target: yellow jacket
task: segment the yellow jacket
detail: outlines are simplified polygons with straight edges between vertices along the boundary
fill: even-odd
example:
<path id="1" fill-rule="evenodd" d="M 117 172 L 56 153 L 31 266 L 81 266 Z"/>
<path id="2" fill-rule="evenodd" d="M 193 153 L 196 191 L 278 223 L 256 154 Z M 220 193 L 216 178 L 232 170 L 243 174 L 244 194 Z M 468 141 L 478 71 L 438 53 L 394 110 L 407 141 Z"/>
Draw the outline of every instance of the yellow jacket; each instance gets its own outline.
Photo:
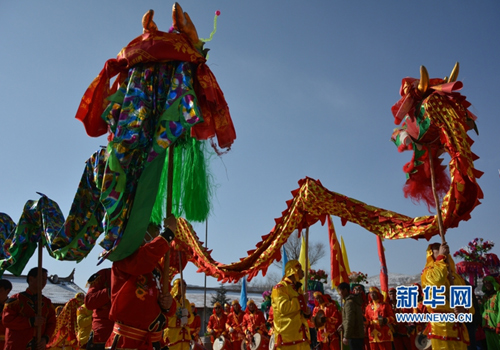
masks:
<path id="1" fill-rule="evenodd" d="M 308 307 L 300 291 L 296 291 L 291 279 L 285 278 L 274 287 L 271 296 L 272 306 L 274 313 L 274 325 L 275 343 L 278 348 L 292 346 L 297 349 L 304 348 L 309 349 L 310 345 L 310 337 L 308 324 L 306 319 L 301 311 Z"/>
<path id="2" fill-rule="evenodd" d="M 453 309 L 450 306 L 449 301 L 450 285 L 466 285 L 462 277 L 456 273 L 454 261 L 450 255 L 447 256 L 445 262 L 444 257 L 439 257 L 434 261 L 433 253 L 430 245 L 427 251 L 427 258 L 426 265 L 421 276 L 422 287 L 430 286 L 445 287 L 446 302 L 445 305 L 439 305 L 434 308 L 427 306 L 429 313 L 453 313 Z M 456 322 L 429 322 L 427 331 L 427 337 L 431 339 L 433 349 L 440 349 L 444 347 L 449 350 L 458 349 L 466 349 L 466 345 L 469 341 L 468 333 L 464 323 Z M 453 283 L 450 283 L 448 268 L 447 264 L 449 264 L 451 276 Z M 473 307 L 467 312 L 474 313 Z"/>
<path id="3" fill-rule="evenodd" d="M 92 310 L 87 309 L 84 304 L 78 308 L 77 313 L 77 336 L 80 347 L 88 343 L 90 333 L 92 329 Z"/>
<path id="4" fill-rule="evenodd" d="M 168 318 L 168 323 L 167 327 L 164 331 L 164 339 L 169 349 L 180 350 L 189 350 L 190 346 L 191 336 L 189 325 L 194 320 L 194 316 L 191 311 L 190 303 L 188 299 L 184 298 L 184 308 L 188 311 L 187 322 L 183 327 L 181 324 L 181 314 L 182 306 L 180 302 L 174 297 L 174 302 L 171 307 L 176 307 L 176 314 L 173 316 Z"/>

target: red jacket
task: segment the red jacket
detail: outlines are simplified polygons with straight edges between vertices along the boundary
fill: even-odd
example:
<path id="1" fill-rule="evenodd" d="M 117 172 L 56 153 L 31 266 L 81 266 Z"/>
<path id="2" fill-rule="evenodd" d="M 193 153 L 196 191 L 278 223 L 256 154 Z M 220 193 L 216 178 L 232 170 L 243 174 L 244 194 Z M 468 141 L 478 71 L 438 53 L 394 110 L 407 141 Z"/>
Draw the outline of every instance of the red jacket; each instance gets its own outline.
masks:
<path id="1" fill-rule="evenodd" d="M 318 329 L 317 334 L 317 340 L 321 342 L 326 343 L 330 342 L 330 341 L 339 339 L 339 335 L 337 332 L 337 330 L 342 323 L 342 317 L 341 313 L 335 304 L 326 301 L 323 305 L 319 305 L 314 308 L 312 316 L 315 317 L 321 309 L 324 313 L 326 318 L 326 322 L 323 326 Z"/>
<path id="2" fill-rule="evenodd" d="M 212 344 L 213 344 L 216 338 L 222 335 L 226 336 L 227 332 L 226 331 L 225 326 L 227 319 L 227 315 L 223 312 L 221 312 L 221 316 L 219 318 L 215 313 L 211 315 L 210 316 L 209 321 L 207 327 L 207 331 L 213 330 L 214 332 L 211 336 L 211 340 Z"/>
<path id="3" fill-rule="evenodd" d="M 243 318 L 242 326 L 246 334 L 247 330 L 252 336 L 256 333 L 267 334 L 266 321 L 263 312 L 257 309 L 252 314 L 247 307 L 245 314 Z"/>
<path id="4" fill-rule="evenodd" d="M 365 316 L 369 331 L 369 343 L 378 342 L 386 342 L 393 341 L 393 335 L 389 325 L 395 323 L 395 317 L 392 308 L 389 303 L 384 302 L 380 302 L 374 303 L 372 302 L 367 305 L 365 312 Z M 387 324 L 383 325 L 379 323 L 379 316 L 387 319 Z"/>
<path id="5" fill-rule="evenodd" d="M 0 314 L 0 349 L 4 349 L 5 341 L 5 333 L 6 329 L 2 321 L 1 323 L 1 318 L 2 314 Z M 4 304 L 2 303 L 0 303 L 0 310 L 3 310 L 4 308 Z"/>
<path id="6" fill-rule="evenodd" d="M 33 325 L 36 314 L 37 296 L 28 289 L 26 291 L 13 295 L 6 301 L 2 316 L 2 322 L 6 328 L 5 341 L 5 345 L 4 349 L 9 350 L 25 350 L 27 346 L 36 336 L 36 329 Z M 50 300 L 42 295 L 42 316 L 46 320 L 42 327 L 42 337 L 45 337 L 48 343 L 56 327 L 56 321 L 55 310 Z"/>
<path id="7" fill-rule="evenodd" d="M 195 312 L 193 321 L 188 325 L 190 329 L 192 339 L 196 341 L 200 340 L 199 339 L 199 335 L 201 328 L 201 317 L 197 314 Z"/>
<path id="8" fill-rule="evenodd" d="M 244 338 L 245 332 L 242 326 L 244 315 L 244 313 L 241 309 L 238 315 L 234 311 L 230 313 L 227 317 L 226 327 L 229 335 L 229 337 L 232 342 L 236 341 L 241 340 Z M 233 333 L 229 332 L 229 328 L 233 328 Z"/>
<path id="9" fill-rule="evenodd" d="M 127 258 L 113 263 L 111 278 L 111 300 L 110 319 L 118 323 L 149 333 L 160 332 L 166 327 L 168 317 L 173 316 L 176 310 L 172 308 L 167 312 L 162 311 L 158 302 L 160 291 L 161 276 L 155 277 L 153 271 L 158 267 L 157 271 L 161 274 L 160 260 L 168 250 L 170 246 L 165 238 L 159 236 L 140 247 L 137 251 Z M 152 349 L 152 345 L 147 341 L 134 339 L 120 335 L 116 348 L 141 349 Z M 106 347 L 111 346 L 115 333 L 114 331 L 108 340 Z"/>
<path id="10" fill-rule="evenodd" d="M 111 268 L 107 268 L 99 271 L 90 277 L 88 281 L 90 286 L 85 297 L 85 304 L 88 310 L 93 310 L 92 317 L 93 344 L 105 343 L 109 337 L 113 329 L 114 322 L 109 319 L 109 314 L 111 307 L 111 301 L 110 297 L 111 289 Z"/>

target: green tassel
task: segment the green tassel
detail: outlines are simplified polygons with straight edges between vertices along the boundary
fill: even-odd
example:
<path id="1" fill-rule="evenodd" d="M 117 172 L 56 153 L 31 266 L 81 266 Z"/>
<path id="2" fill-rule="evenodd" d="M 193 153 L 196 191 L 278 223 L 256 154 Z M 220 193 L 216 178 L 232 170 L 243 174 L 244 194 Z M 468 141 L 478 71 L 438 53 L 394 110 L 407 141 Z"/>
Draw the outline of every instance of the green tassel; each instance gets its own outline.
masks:
<path id="1" fill-rule="evenodd" d="M 207 220 L 211 207 L 212 185 L 212 177 L 208 170 L 207 164 L 207 160 L 210 156 L 206 141 L 199 141 L 191 137 L 185 137 L 178 138 L 175 144 L 174 153 L 174 165 L 172 197 L 172 211 L 176 217 L 185 217 L 188 221 L 195 222 L 202 222 Z M 166 217 L 166 210 L 168 167 L 168 152 L 164 152 L 166 159 L 162 172 L 160 183 L 156 199 L 151 218 L 151 221 L 157 224 L 162 224 L 162 219 Z"/>
<path id="2" fill-rule="evenodd" d="M 201 222 L 205 221 L 209 214 L 210 208 L 211 190 L 204 151 L 202 142 L 192 138 L 190 143 L 190 147 L 186 150 L 185 158 L 183 164 L 183 177 L 182 181 L 184 185 L 182 195 L 183 208 L 188 221 Z"/>

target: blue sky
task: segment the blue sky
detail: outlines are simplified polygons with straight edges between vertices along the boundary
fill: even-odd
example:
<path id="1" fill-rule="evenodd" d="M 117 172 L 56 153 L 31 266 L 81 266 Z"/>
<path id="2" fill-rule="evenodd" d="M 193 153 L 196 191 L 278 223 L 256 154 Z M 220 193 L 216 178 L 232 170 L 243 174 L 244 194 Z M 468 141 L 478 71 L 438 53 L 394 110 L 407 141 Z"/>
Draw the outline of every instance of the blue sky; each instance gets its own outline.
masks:
<path id="1" fill-rule="evenodd" d="M 499 255 L 498 218 L 500 181 L 499 130 L 497 101 L 500 54 L 498 46 L 500 5 L 497 1 L 459 2 L 449 0 L 409 2 L 381 1 L 181 1 L 197 27 L 200 37 L 208 37 L 212 29 L 214 10 L 221 10 L 216 36 L 206 46 L 211 49 L 208 62 L 228 101 L 238 138 L 229 153 L 210 162 L 218 186 L 208 227 L 208 245 L 214 258 L 224 264 L 237 261 L 273 228 L 275 218 L 280 216 L 299 179 L 307 176 L 318 179 L 329 189 L 372 205 L 411 216 L 428 215 L 425 205 L 416 205 L 403 197 L 404 174 L 401 167 L 412 157 L 410 153 L 398 153 L 390 138 L 394 125 L 390 108 L 398 100 L 401 79 L 407 76 L 418 77 L 420 65 L 425 65 L 431 77 L 448 77 L 456 60 L 461 64 L 459 79 L 465 84 L 462 92 L 472 104 L 471 109 L 478 117 L 479 136 L 470 134 L 474 141 L 473 150 L 480 158 L 475 164 L 484 174 L 479 183 L 484 193 L 483 203 L 472 212 L 472 219 L 446 233 L 452 253 L 477 236 L 492 240 L 498 245 L 492 251 Z M 8 214 L 17 222 L 26 200 L 37 198 L 36 190 L 58 202 L 64 214 L 68 213 L 87 158 L 101 145 L 106 145 L 106 138 L 90 139 L 74 116 L 84 91 L 106 62 L 142 32 L 141 19 L 146 10 L 153 9 L 159 30 L 167 31 L 171 24 L 171 3 L 160 1 L 55 1 L 4 1 L 0 6 L 0 64 L 2 105 L 0 195 L 0 211 Z M 348 252 L 351 269 L 373 275 L 379 272 L 375 235 L 350 223 L 344 227 L 334 218 L 338 235 L 343 236 Z M 424 266 L 427 241 L 407 240 L 385 241 L 388 272 L 418 274 Z M 99 268 L 95 266 L 100 248 L 96 249 L 79 264 L 57 261 L 45 255 L 44 262 L 50 274 L 67 275 L 76 267 L 76 282 L 83 287 L 87 278 Z M 310 241 L 328 244 L 326 228 L 317 224 L 310 229 Z M 189 284 L 203 284 L 203 278 L 190 263 L 184 275 Z M 194 226 L 200 237 L 205 238 L 205 223 Z M 328 268 L 327 257 L 317 267 Z M 208 285 L 217 285 L 216 280 L 209 278 Z M 35 257 L 27 267 L 36 265 Z"/>

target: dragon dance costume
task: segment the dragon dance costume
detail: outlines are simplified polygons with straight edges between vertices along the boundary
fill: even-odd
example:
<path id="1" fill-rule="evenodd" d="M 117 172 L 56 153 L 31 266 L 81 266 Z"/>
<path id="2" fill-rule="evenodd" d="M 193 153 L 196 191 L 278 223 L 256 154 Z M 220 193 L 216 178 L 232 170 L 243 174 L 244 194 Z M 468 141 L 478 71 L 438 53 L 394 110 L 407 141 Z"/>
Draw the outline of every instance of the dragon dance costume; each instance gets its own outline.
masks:
<path id="1" fill-rule="evenodd" d="M 461 276 L 457 274 L 454 262 L 450 254 L 446 257 L 441 255 L 435 260 L 433 254 L 432 245 L 429 245 L 426 252 L 426 264 L 421 276 L 422 287 L 430 286 L 445 287 L 447 293 L 450 289 L 451 283 L 448 277 L 450 272 L 453 281 L 453 285 L 465 285 L 465 282 Z M 449 322 L 429 322 L 425 331 L 427 336 L 431 341 L 433 350 L 439 350 L 443 349 L 450 350 L 465 350 L 469 342 L 469 336 L 465 324 L 458 322 L 453 323 Z M 449 304 L 448 298 L 445 305 L 439 305 L 434 308 L 427 307 L 428 312 L 433 313 L 453 313 L 454 311 Z M 474 309 L 472 307 L 469 312 L 474 313 Z M 449 272 L 447 264 L 449 264 Z"/>
<path id="2" fill-rule="evenodd" d="M 106 268 L 99 271 L 91 276 L 88 281 L 89 288 L 85 297 L 85 305 L 89 310 L 93 310 L 92 315 L 92 333 L 89 340 L 92 345 L 92 349 L 104 349 L 104 346 L 110 335 L 112 333 L 114 322 L 109 319 L 109 314 L 111 307 L 111 268 Z"/>
<path id="3" fill-rule="evenodd" d="M 398 322 L 396 319 L 392 326 L 393 328 L 393 342 L 395 350 L 407 350 L 411 349 L 409 326 L 409 322 Z M 391 298 L 390 303 L 394 314 L 401 313 L 413 313 L 413 308 L 398 308 L 397 305 L 397 298 L 396 300 L 397 290 L 394 288 L 389 288 L 389 294 L 390 296 L 394 295 L 394 299 Z"/>
<path id="4" fill-rule="evenodd" d="M 248 334 L 252 336 L 258 333 L 261 335 L 261 339 L 260 348 L 264 349 L 268 349 L 269 339 L 267 333 L 266 320 L 262 311 L 258 309 L 254 301 L 249 299 L 243 318 L 242 325 L 243 330 Z M 254 311 L 253 312 L 249 309 L 251 304 L 253 304 Z M 247 341 L 247 349 L 251 349 L 249 345 Z"/>
<path id="5" fill-rule="evenodd" d="M 6 328 L 5 341 L 5 345 L 4 349 L 9 350 L 23 350 L 28 348 L 32 344 L 36 343 L 36 328 L 33 323 L 37 312 L 37 295 L 28 290 L 11 296 L 6 302 L 3 310 L 2 321 Z M 47 344 L 52 336 L 56 327 L 56 319 L 55 310 L 51 302 L 51 300 L 42 295 L 42 310 L 41 314 L 46 320 L 41 327 L 42 338 L 45 338 Z"/>
<path id="6" fill-rule="evenodd" d="M 77 313 L 77 336 L 79 348 L 86 348 L 87 344 L 89 340 L 92 329 L 92 315 L 93 311 L 88 309 L 84 304 L 78 308 Z"/>
<path id="7" fill-rule="evenodd" d="M 56 323 L 56 328 L 47 347 L 57 349 L 79 349 L 77 333 L 77 313 L 78 309 L 84 302 L 84 293 L 79 292 L 65 304 L 61 312 L 57 314 Z"/>
<path id="8" fill-rule="evenodd" d="M 199 334 L 201 330 L 201 318 L 196 311 L 195 309 L 193 312 L 193 308 L 195 308 L 195 304 L 191 303 L 190 305 L 192 309 L 191 310 L 194 317 L 193 316 L 193 321 L 189 323 L 189 326 L 192 340 L 198 343 L 200 340 Z"/>
<path id="9" fill-rule="evenodd" d="M 244 337 L 244 329 L 242 325 L 245 313 L 242 311 L 238 301 L 234 300 L 231 307 L 232 311 L 227 315 L 226 329 L 233 349 L 241 349 L 241 344 Z M 238 305 L 238 311 L 237 313 L 234 306 Z"/>
<path id="10" fill-rule="evenodd" d="M 382 349 L 391 350 L 392 348 L 393 334 L 389 326 L 395 322 L 395 317 L 391 306 L 388 302 L 383 302 L 383 296 L 377 287 L 370 287 L 369 291 L 370 293 L 374 292 L 378 294 L 378 300 L 376 301 L 371 299 L 365 310 L 365 317 L 368 328 L 370 347 L 371 350 Z M 386 319 L 385 324 L 381 324 L 381 319 Z"/>
<path id="11" fill-rule="evenodd" d="M 294 283 L 287 277 L 284 277 L 272 290 L 271 298 L 274 315 L 275 346 L 279 349 L 302 350 L 306 350 L 310 349 L 310 336 L 308 323 L 303 313 L 310 311 L 301 289 L 296 287 Z M 285 276 L 294 276 L 300 268 L 300 263 L 294 259 L 287 262 L 285 269 Z"/>
<path id="12" fill-rule="evenodd" d="M 222 305 L 217 301 L 214 305 L 213 314 L 209 318 L 207 326 L 207 332 L 211 333 L 211 343 L 213 344 L 216 338 L 220 337 L 222 335 L 227 337 L 226 324 L 227 320 L 227 316 L 222 309 Z M 217 307 L 220 307 L 221 311 L 220 310 L 220 315 L 217 315 L 216 310 Z"/>
<path id="13" fill-rule="evenodd" d="M 342 317 L 340 311 L 334 303 L 329 301 L 326 296 L 319 292 L 315 292 L 314 295 L 315 299 L 318 296 L 323 299 L 323 303 L 321 304 L 316 301 L 312 316 L 314 318 L 320 310 L 324 312 L 324 316 L 326 317 L 326 321 L 324 325 L 318 328 L 317 333 L 317 339 L 320 344 L 320 349 L 325 350 L 340 350 L 340 339 L 337 330 L 342 323 Z"/>
<path id="14" fill-rule="evenodd" d="M 107 342 L 106 347 L 114 346 L 118 349 L 134 349 L 145 350 L 160 349 L 160 342 L 169 317 L 174 316 L 176 310 L 174 306 L 167 310 L 162 310 L 158 302 L 161 287 L 160 283 L 162 267 L 158 265 L 161 259 L 170 248 L 169 242 L 161 235 L 142 246 L 132 255 L 122 260 L 113 263 L 111 278 L 111 300 L 110 319 L 115 322 L 113 332 Z M 140 311 L 140 317 L 137 316 Z"/>
<path id="15" fill-rule="evenodd" d="M 180 285 L 181 281 L 180 279 L 176 279 L 173 284 L 171 294 L 174 300 L 171 308 L 175 309 L 175 317 L 170 317 L 167 322 L 167 328 L 164 330 L 163 339 L 170 350 L 190 350 L 191 334 L 189 325 L 194 319 L 194 315 L 192 314 L 189 300 L 185 296 L 186 289 L 182 288 L 182 294 Z M 183 316 L 182 310 L 185 310 L 187 316 Z M 185 323 L 182 322 L 182 317 L 186 317 Z M 181 303 L 181 298 L 183 298 L 183 303 Z"/>

